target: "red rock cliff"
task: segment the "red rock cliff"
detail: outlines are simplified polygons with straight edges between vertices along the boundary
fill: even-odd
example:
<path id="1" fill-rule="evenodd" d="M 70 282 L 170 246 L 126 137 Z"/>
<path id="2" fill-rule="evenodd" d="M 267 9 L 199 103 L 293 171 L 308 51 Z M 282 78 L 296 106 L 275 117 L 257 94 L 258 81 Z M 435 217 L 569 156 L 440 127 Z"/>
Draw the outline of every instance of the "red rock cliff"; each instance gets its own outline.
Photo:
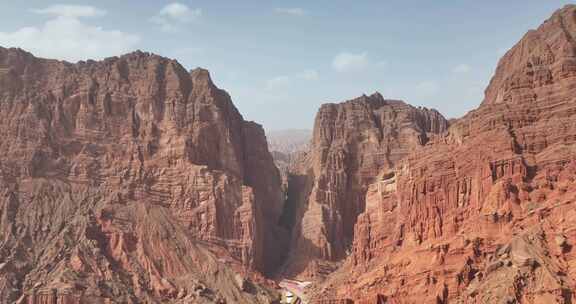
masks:
<path id="1" fill-rule="evenodd" d="M 382 172 L 366 193 L 366 211 L 359 217 L 355 230 L 352 254 L 343 266 L 318 288 L 318 298 L 349 299 L 360 303 L 573 303 L 576 278 L 576 256 L 572 248 L 576 241 L 576 215 L 574 211 L 576 196 L 576 27 L 576 6 L 569 5 L 558 11 L 536 30 L 531 31 L 503 57 L 487 90 L 485 99 L 480 107 L 453 123 L 445 135 L 435 139 L 397 164 L 393 172 Z"/>
<path id="2" fill-rule="evenodd" d="M 321 107 L 316 117 L 311 148 L 299 173 L 295 173 L 292 179 L 295 184 L 301 183 L 292 192 L 297 197 L 289 197 L 288 204 L 296 205 L 296 219 L 293 230 L 293 237 L 290 255 L 286 266 L 285 275 L 303 278 L 310 278 L 329 270 L 330 263 L 344 258 L 353 238 L 354 226 L 358 214 L 364 211 L 364 196 L 368 185 L 372 183 L 380 171 L 391 168 L 410 151 L 427 143 L 433 134 L 442 133 L 447 127 L 447 121 L 436 111 L 423 108 L 415 108 L 401 101 L 385 100 L 379 93 L 338 104 L 326 104 Z M 298 183 L 298 174 L 302 175 Z"/>
<path id="3" fill-rule="evenodd" d="M 227 94 L 213 84 L 207 71 L 198 69 L 189 73 L 175 61 L 146 53 L 138 52 L 97 62 L 91 61 L 74 64 L 37 58 L 21 50 L 0 48 L 0 237 L 0 302 L 24 301 L 55 303 L 53 297 L 62 303 L 86 303 L 106 301 L 113 303 L 170 302 L 176 303 L 229 301 L 249 303 L 270 301 L 267 292 L 259 287 L 249 294 L 236 277 L 251 269 L 267 272 L 272 270 L 285 233 L 277 225 L 282 206 L 279 174 L 267 149 L 264 133 L 260 125 L 244 121 Z"/>

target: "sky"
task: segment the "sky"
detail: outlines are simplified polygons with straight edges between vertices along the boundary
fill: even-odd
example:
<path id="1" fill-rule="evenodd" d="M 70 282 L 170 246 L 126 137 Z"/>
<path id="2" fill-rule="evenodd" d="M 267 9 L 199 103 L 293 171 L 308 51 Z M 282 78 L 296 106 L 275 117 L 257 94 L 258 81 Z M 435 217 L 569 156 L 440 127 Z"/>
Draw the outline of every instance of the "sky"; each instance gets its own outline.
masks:
<path id="1" fill-rule="evenodd" d="M 530 29 L 535 28 L 559 8 L 576 1 L 541 0 L 471 1 L 461 0 L 423 1 L 361 1 L 340 0 L 290 1 L 219 0 L 141 1 L 131 0 L 51 1 L 41 0 L 13 1 L 0 0 L 0 46 L 23 48 L 40 57 L 61 59 L 73 62 L 86 59 L 100 59 L 125 53 L 138 49 L 177 59 L 187 69 L 201 67 L 209 69 L 215 83 L 230 93 L 235 104 L 246 119 L 256 121 L 269 130 L 312 129 L 315 113 L 322 103 L 339 102 L 379 91 L 386 98 L 403 100 L 413 105 L 437 109 L 449 118 L 459 117 L 478 106 L 499 58 Z"/>

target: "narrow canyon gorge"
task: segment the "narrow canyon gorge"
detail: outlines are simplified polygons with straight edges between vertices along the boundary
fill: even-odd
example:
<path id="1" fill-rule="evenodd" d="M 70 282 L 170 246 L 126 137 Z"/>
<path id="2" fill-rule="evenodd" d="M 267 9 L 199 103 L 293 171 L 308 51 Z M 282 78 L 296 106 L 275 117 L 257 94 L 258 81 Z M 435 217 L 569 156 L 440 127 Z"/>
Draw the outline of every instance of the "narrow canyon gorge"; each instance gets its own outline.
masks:
<path id="1" fill-rule="evenodd" d="M 479 106 L 460 118 L 448 119 L 436 110 L 415 106 L 374 93 L 339 103 L 326 103 L 319 108 L 311 134 L 301 130 L 293 141 L 267 139 L 263 126 L 244 119 L 226 91 L 215 86 L 207 69 L 187 70 L 175 60 L 139 51 L 99 61 L 68 62 L 38 58 L 22 49 L 0 48 L 0 303 L 41 304 L 118 303 L 281 303 L 283 281 L 306 282 L 301 299 L 316 304 L 471 303 L 574 303 L 576 299 L 576 150 L 576 4 L 559 9 L 537 29 L 529 31 L 500 60 Z"/>

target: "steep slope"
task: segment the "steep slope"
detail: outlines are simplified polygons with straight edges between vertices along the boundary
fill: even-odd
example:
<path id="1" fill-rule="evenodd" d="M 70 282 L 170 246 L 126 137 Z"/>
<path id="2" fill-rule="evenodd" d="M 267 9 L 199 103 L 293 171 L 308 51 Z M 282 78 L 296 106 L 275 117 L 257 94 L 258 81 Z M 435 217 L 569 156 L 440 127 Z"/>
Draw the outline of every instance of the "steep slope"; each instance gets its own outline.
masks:
<path id="1" fill-rule="evenodd" d="M 188 303 L 192 301 L 205 304 L 220 301 L 249 303 L 266 302 L 275 295 L 256 285 L 249 287 L 243 278 L 251 278 L 251 270 L 272 271 L 286 233 L 277 224 L 283 207 L 279 174 L 268 151 L 263 129 L 257 124 L 244 121 L 226 93 L 214 86 L 207 71 L 198 69 L 189 73 L 175 61 L 146 53 L 138 52 L 97 62 L 91 61 L 74 64 L 37 58 L 21 50 L 0 48 L 0 209 L 0 302 L 26 301 L 48 303 L 93 303 Z"/>
<path id="2" fill-rule="evenodd" d="M 573 249 L 576 239 L 576 215 L 574 211 L 576 195 L 576 43 L 573 38 L 576 33 L 576 6 L 570 5 L 558 11 L 536 30 L 530 31 L 501 60 L 480 107 L 453 123 L 446 134 L 435 139 L 397 164 L 393 173 L 381 174 L 380 179 L 370 186 L 366 196 L 366 209 L 356 223 L 352 253 L 344 265 L 316 290 L 317 303 L 326 303 L 325 298 L 334 298 L 343 303 L 573 303 L 576 299 L 573 291 L 576 287 L 576 256 Z"/>
<path id="3" fill-rule="evenodd" d="M 447 127 L 447 122 L 437 111 L 420 108 L 415 108 L 400 101 L 386 100 L 377 93 L 370 96 L 364 96 L 339 104 L 326 104 L 321 107 L 316 117 L 310 152 L 302 157 L 302 163 L 295 167 L 290 177 L 287 207 L 294 219 L 291 223 L 293 238 L 289 257 L 284 270 L 286 276 L 308 279 L 325 274 L 334 267 L 333 263 L 345 257 L 353 238 L 354 226 L 358 214 L 364 211 L 364 195 L 369 184 L 373 182 L 381 170 L 390 169 L 410 151 L 427 143 L 433 134 L 442 133 Z"/>

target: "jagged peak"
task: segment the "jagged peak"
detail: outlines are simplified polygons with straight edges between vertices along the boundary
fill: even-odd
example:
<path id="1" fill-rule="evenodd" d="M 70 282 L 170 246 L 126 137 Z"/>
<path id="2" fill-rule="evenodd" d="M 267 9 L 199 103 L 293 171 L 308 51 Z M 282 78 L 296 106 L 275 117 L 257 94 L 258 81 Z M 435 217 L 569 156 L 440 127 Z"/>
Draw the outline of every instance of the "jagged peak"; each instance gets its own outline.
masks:
<path id="1" fill-rule="evenodd" d="M 177 60 L 162 56 L 151 52 L 146 52 L 141 50 L 137 50 L 122 55 L 109 57 L 105 58 L 101 60 L 95 60 L 91 59 L 78 61 L 75 65 L 77 66 L 96 65 L 104 64 L 105 65 L 113 64 L 119 61 L 129 61 L 127 62 L 136 61 L 154 61 L 168 63 L 172 63 L 178 66 L 182 66 Z"/>
<path id="2" fill-rule="evenodd" d="M 368 103 L 366 104 L 381 102 L 385 102 L 389 101 L 385 99 L 384 98 L 379 92 L 375 92 L 367 96 L 365 93 L 357 97 L 341 102 L 330 102 L 322 104 L 320 108 L 332 107 L 348 103 Z"/>
<path id="3" fill-rule="evenodd" d="M 434 108 L 428 108 L 424 106 L 418 106 L 412 105 L 402 100 L 396 99 L 387 99 L 379 92 L 377 91 L 369 95 L 363 94 L 361 96 L 338 103 L 326 103 L 322 104 L 319 111 L 327 110 L 336 107 L 347 104 L 365 104 L 373 108 L 379 108 L 387 105 L 409 107 L 418 110 L 428 112 L 432 112 L 442 116 L 441 112 Z"/>
<path id="4" fill-rule="evenodd" d="M 203 68 L 198 67 L 190 71 L 191 79 L 192 77 L 192 82 L 195 84 L 205 85 L 214 86 L 210 73 L 208 70 Z"/>
<path id="5" fill-rule="evenodd" d="M 561 8 L 556 10 L 553 14 L 551 19 L 558 15 L 563 15 L 569 13 L 574 13 L 572 12 L 576 11 L 576 4 L 566 4 Z M 550 21 L 548 20 L 544 21 L 546 22 Z"/>
<path id="6" fill-rule="evenodd" d="M 34 55 L 27 51 L 20 48 L 15 48 L 13 47 L 7 48 L 0 46 L 0 55 L 4 56 L 10 54 L 21 57 L 27 57 L 34 58 Z"/>
<path id="7" fill-rule="evenodd" d="M 482 105 L 513 102 L 510 98 L 506 98 L 507 92 L 517 87 L 516 82 L 522 81 L 530 84 L 526 86 L 534 88 L 540 87 L 550 82 L 560 74 L 565 74 L 571 71 L 561 70 L 573 63 L 566 63 L 576 57 L 576 5 L 570 4 L 556 11 L 536 29 L 528 30 L 524 36 L 509 50 L 499 60 L 495 73 L 485 91 L 485 96 Z M 537 79 L 532 79 L 526 76 L 535 72 L 529 70 L 537 67 L 540 77 L 546 77 L 543 71 L 549 71 L 549 81 L 541 81 Z"/>
<path id="8" fill-rule="evenodd" d="M 99 60 L 93 60 L 91 59 L 78 61 L 77 63 L 72 63 L 62 60 L 48 59 L 36 57 L 31 53 L 19 48 L 8 48 L 0 47 L 0 62 L 9 67 L 15 67 L 22 71 L 22 67 L 32 62 L 40 64 L 59 64 L 69 69 L 69 72 L 76 72 L 81 73 L 85 71 L 91 72 L 101 69 L 112 69 L 119 65 L 123 65 L 119 70 L 127 76 L 128 71 L 127 64 L 136 68 L 144 66 L 149 64 L 154 65 L 164 65 L 175 71 L 183 82 L 194 82 L 201 85 L 203 83 L 208 86 L 214 87 L 208 71 L 204 69 L 197 69 L 189 73 L 177 60 L 169 58 L 150 52 L 140 50 L 136 50 L 122 55 L 109 57 Z M 137 63 L 133 65 L 130 63 Z"/>
<path id="9" fill-rule="evenodd" d="M 132 52 L 117 57 L 121 59 L 132 60 L 136 59 L 141 60 L 145 60 L 150 59 L 164 61 L 169 61 L 178 62 L 177 60 L 162 56 L 156 53 L 143 51 L 138 49 Z"/>
<path id="10" fill-rule="evenodd" d="M 55 61 L 63 63 L 72 66 L 82 67 L 87 66 L 102 64 L 112 64 L 120 60 L 126 60 L 130 61 L 135 60 L 155 60 L 167 62 L 171 62 L 177 65 L 181 65 L 177 60 L 162 56 L 152 52 L 148 52 L 140 50 L 137 50 L 117 56 L 108 57 L 98 60 L 91 59 L 81 60 L 75 63 L 64 60 L 48 58 L 38 57 L 32 53 L 20 48 L 9 48 L 0 46 L 0 55 L 10 53 L 22 55 L 30 58 L 34 58 L 42 60 L 50 61 L 54 62 Z"/>
<path id="11" fill-rule="evenodd" d="M 384 100 L 384 98 L 382 94 L 379 92 L 377 91 L 373 93 L 369 96 L 371 98 Z"/>

